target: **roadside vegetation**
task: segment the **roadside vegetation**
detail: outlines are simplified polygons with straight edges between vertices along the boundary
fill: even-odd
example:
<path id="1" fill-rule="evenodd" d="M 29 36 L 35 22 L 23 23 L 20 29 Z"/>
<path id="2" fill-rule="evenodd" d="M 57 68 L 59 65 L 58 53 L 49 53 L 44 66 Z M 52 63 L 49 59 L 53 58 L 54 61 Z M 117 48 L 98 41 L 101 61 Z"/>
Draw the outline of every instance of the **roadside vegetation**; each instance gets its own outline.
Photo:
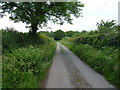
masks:
<path id="1" fill-rule="evenodd" d="M 81 57 L 79 58 L 88 64 L 88 65 L 101 74 L 104 75 L 107 80 L 112 84 L 118 88 L 120 88 L 120 68 L 119 63 L 120 65 L 119 56 L 119 52 L 118 54 L 119 49 L 120 35 L 118 33 L 119 27 L 114 25 L 112 20 L 111 22 L 106 21 L 108 22 L 101 21 L 98 26 L 98 30 L 94 31 L 87 32 L 87 31 L 83 33 L 83 30 L 79 35 L 72 37 L 67 37 L 63 38 L 60 42 L 61 43 L 67 47 L 72 51 L 78 56 Z M 109 23 L 108 24 L 108 25 L 105 24 Z M 111 23 L 113 24 L 110 24 Z M 110 27 L 107 27 L 108 26 Z"/>
<path id="2" fill-rule="evenodd" d="M 80 2 L 55 2 L 47 1 L 45 2 L 1 2 L 0 5 L 1 9 L 0 10 L 0 17 L 7 16 L 9 16 L 9 19 L 14 21 L 15 22 L 20 22 L 20 21 L 26 24 L 26 28 L 29 28 L 29 33 L 20 33 L 12 29 L 2 30 L 0 32 L 2 32 L 2 40 L 3 38 L 2 45 L 2 51 L 3 55 L 2 56 L 3 64 L 2 66 L 3 70 L 2 74 L 3 84 L 2 83 L 3 88 L 37 88 L 41 87 L 41 82 L 45 77 L 49 67 L 51 63 L 51 60 L 54 54 L 56 46 L 54 39 L 56 40 L 60 40 L 63 36 L 63 35 L 58 38 L 57 33 L 64 33 L 60 31 L 55 34 L 54 35 L 55 38 L 53 39 L 37 32 L 39 28 L 47 27 L 49 21 L 53 23 L 59 24 L 62 25 L 65 21 L 68 23 L 72 24 L 72 19 L 71 15 L 77 18 L 80 17 L 82 9 L 84 6 L 84 4 Z"/>
<path id="3" fill-rule="evenodd" d="M 56 46 L 56 45 L 55 41 L 51 38 L 44 35 L 39 34 L 35 37 L 30 36 L 28 33 L 24 33 L 18 32 L 13 29 L 8 28 L 5 30 L 1 30 L 0 32 L 2 32 L 2 53 L 3 51 L 2 58 L 2 88 L 38 88 L 42 87 L 42 83 L 44 79 L 45 79 L 52 61 L 52 58 L 55 52 Z"/>
<path id="4" fill-rule="evenodd" d="M 98 72 L 104 75 L 107 80 L 114 85 L 119 88 L 120 88 L 120 63 L 118 55 L 120 40 L 120 36 L 118 33 L 120 29 L 120 27 L 116 25 L 115 21 L 114 20 L 105 22 L 102 20 L 101 21 L 97 23 L 98 28 L 97 30 L 88 32 L 89 31 L 84 30 L 81 32 L 75 31 L 71 31 L 63 32 L 62 30 L 58 30 L 54 32 L 47 32 L 40 31 L 42 32 L 37 33 L 39 27 L 41 28 L 47 26 L 48 22 L 50 21 L 50 22 L 58 24 L 63 25 L 65 21 L 70 24 L 72 24 L 72 16 L 75 16 L 77 18 L 81 16 L 81 11 L 84 6 L 85 5 L 80 2 L 1 2 L 0 5 L 1 8 L 0 13 L 0 17 L 3 17 L 7 12 L 10 16 L 8 17 L 15 22 L 20 22 L 20 21 L 26 24 L 27 24 L 26 28 L 29 28 L 29 33 L 24 33 L 18 32 L 13 29 L 0 30 L 1 33 L 2 31 L 2 45 L 0 48 L 2 47 L 2 87 L 5 88 L 38 88 L 42 87 L 42 82 L 45 78 L 52 61 L 52 58 L 55 52 L 56 46 L 54 39 L 57 41 L 60 40 L 61 43 L 66 46 L 82 59 L 85 62 Z"/>

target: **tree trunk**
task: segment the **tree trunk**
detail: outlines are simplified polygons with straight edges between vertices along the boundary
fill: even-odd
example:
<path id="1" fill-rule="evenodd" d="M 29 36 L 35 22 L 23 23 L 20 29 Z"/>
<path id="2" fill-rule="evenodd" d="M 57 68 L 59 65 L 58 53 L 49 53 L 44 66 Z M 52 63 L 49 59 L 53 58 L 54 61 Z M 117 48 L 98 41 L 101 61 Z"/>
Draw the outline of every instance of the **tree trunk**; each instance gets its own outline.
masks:
<path id="1" fill-rule="evenodd" d="M 32 24 L 31 26 L 31 30 L 29 32 L 31 35 L 36 36 L 38 28 L 37 29 L 37 24 Z"/>

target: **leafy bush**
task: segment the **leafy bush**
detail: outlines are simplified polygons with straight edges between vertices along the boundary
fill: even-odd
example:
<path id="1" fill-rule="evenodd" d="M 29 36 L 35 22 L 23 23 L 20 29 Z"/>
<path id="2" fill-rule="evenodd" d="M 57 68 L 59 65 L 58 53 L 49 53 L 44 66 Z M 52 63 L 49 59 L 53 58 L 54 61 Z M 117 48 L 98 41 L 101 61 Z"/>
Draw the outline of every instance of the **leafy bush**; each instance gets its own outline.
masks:
<path id="1" fill-rule="evenodd" d="M 12 29 L 8 28 L 5 30 L 1 30 L 2 34 L 2 49 L 3 53 L 11 52 L 14 48 L 15 49 L 22 47 L 27 47 L 31 45 L 35 46 L 36 45 L 44 44 L 46 40 L 50 40 L 48 38 L 44 36 L 43 38 L 43 35 L 38 34 L 36 37 L 32 37 L 27 33 L 23 33 L 15 31 Z M 44 39 L 44 37 L 46 38 L 48 39 Z"/>
<path id="2" fill-rule="evenodd" d="M 11 53 L 6 55 L 3 55 L 3 74 L 2 72 L 3 76 L 3 87 L 8 88 L 28 88 L 26 87 L 33 88 L 38 88 L 39 81 L 44 79 L 45 75 L 46 72 L 51 63 L 52 58 L 53 54 L 54 56 L 55 44 L 51 44 L 49 45 L 40 46 L 36 47 L 31 47 L 33 46 L 26 48 L 20 48 L 15 50 Z M 47 54 L 47 58 L 46 56 Z"/>
<path id="3" fill-rule="evenodd" d="M 53 55 L 54 55 L 56 47 L 56 44 L 54 40 L 53 39 L 43 35 L 38 35 L 38 36 L 34 38 L 35 37 L 30 37 L 29 35 L 25 33 L 21 33 L 14 31 L 3 31 L 3 52 L 4 52 L 2 56 L 2 87 L 5 88 L 38 88 L 42 87 L 42 82 L 45 78 L 47 74 L 49 68 L 51 64 Z"/>
<path id="4" fill-rule="evenodd" d="M 94 46 L 96 48 L 100 49 L 105 46 L 111 46 L 117 48 L 119 47 L 120 35 L 120 34 L 117 33 L 119 32 L 113 32 L 111 33 L 102 34 L 92 35 L 88 35 L 80 36 L 76 38 L 74 38 L 73 42 L 77 44 L 88 44 Z"/>
<path id="5" fill-rule="evenodd" d="M 118 59 L 118 52 L 120 36 L 116 33 L 109 33 L 105 35 L 102 34 L 98 35 L 94 35 L 82 36 L 74 38 L 65 38 L 60 41 L 62 44 L 66 46 L 77 55 L 85 62 L 89 65 L 95 70 L 100 73 L 103 74 L 108 81 L 117 87 L 120 88 L 120 71 L 119 67 L 120 61 Z"/>

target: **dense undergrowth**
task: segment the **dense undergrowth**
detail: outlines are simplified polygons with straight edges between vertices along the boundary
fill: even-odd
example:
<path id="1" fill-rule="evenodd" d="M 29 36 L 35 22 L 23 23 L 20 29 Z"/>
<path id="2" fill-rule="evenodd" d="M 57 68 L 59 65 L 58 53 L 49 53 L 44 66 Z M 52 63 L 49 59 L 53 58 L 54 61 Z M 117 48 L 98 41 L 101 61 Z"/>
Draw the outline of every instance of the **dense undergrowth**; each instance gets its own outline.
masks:
<path id="1" fill-rule="evenodd" d="M 119 67 L 120 62 L 118 58 L 118 51 L 119 47 L 120 35 L 116 32 L 108 32 L 110 33 L 102 34 L 88 35 L 84 35 L 84 34 L 78 37 L 68 38 L 70 37 L 63 38 L 60 42 L 64 45 L 66 46 L 78 56 L 85 62 L 98 72 L 105 76 L 105 77 L 107 80 L 118 88 L 120 88 L 120 65 Z"/>
<path id="2" fill-rule="evenodd" d="M 38 88 L 42 87 L 42 82 L 45 78 L 47 74 L 47 73 L 52 61 L 52 58 L 54 54 L 56 48 L 56 44 L 54 40 L 52 38 L 42 35 L 38 35 L 35 37 L 28 36 L 30 35 L 26 33 L 20 33 L 16 31 L 10 30 L 1 30 L 2 34 L 2 46 L 3 44 L 2 51 L 3 52 L 2 59 L 2 87 L 5 88 Z"/>

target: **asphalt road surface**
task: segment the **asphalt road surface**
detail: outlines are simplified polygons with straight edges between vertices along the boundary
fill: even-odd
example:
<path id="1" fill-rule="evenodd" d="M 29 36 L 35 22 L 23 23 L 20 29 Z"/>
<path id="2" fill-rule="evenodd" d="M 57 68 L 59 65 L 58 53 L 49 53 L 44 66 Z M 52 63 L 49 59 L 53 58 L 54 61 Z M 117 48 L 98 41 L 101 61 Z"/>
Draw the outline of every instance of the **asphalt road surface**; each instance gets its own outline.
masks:
<path id="1" fill-rule="evenodd" d="M 92 69 L 86 64 L 83 62 L 74 54 L 68 49 L 64 46 L 59 43 L 56 44 L 58 44 L 55 55 L 53 58 L 53 62 L 49 72 L 48 79 L 46 84 L 46 88 L 114 88 L 114 86 L 108 83 L 103 76 L 99 74 Z"/>

